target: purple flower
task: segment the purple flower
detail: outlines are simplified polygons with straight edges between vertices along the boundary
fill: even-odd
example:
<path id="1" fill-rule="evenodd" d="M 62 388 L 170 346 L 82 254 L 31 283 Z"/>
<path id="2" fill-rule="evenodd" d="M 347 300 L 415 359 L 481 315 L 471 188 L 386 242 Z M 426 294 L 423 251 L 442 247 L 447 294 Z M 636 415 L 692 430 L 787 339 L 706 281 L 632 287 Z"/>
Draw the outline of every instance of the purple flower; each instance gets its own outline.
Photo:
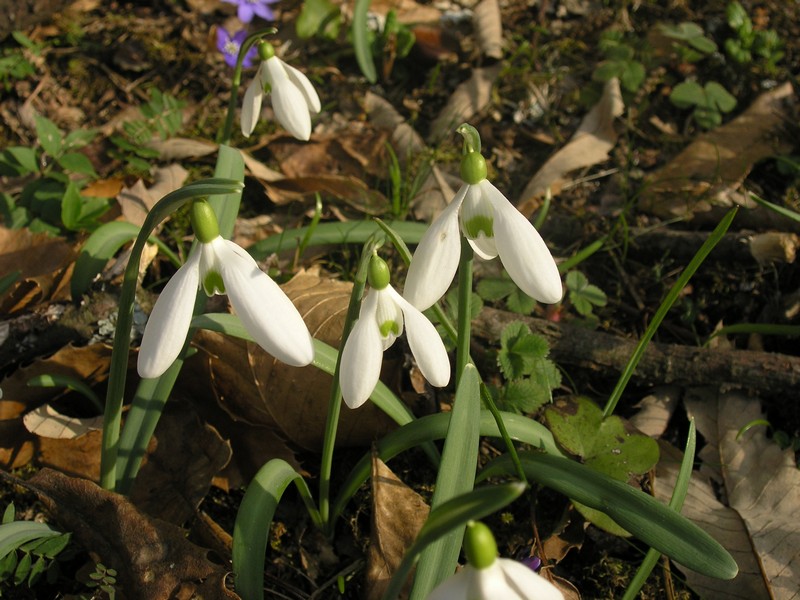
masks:
<path id="1" fill-rule="evenodd" d="M 235 67 L 238 55 L 242 44 L 247 36 L 247 32 L 244 30 L 237 31 L 232 37 L 224 27 L 217 27 L 217 47 L 223 54 L 226 63 L 231 67 Z M 243 60 L 243 67 L 248 68 L 253 65 L 253 61 L 257 55 L 257 50 L 254 44 L 248 51 Z"/>
<path id="2" fill-rule="evenodd" d="M 274 14 L 268 5 L 276 2 L 279 0 L 222 0 L 225 2 L 237 5 L 238 9 L 238 17 L 243 23 L 247 23 L 251 22 L 254 16 L 258 16 L 265 20 L 274 21 Z"/>

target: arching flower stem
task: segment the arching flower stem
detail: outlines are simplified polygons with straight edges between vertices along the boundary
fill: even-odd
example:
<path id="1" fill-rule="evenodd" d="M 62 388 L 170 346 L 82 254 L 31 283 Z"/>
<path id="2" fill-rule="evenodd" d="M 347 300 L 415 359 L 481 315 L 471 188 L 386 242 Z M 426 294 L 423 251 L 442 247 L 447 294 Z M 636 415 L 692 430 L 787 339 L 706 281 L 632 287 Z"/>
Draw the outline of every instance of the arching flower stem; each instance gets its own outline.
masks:
<path id="1" fill-rule="evenodd" d="M 327 413 L 320 467 L 319 500 L 318 504 L 321 523 L 327 534 L 331 534 L 334 523 L 330 518 L 330 485 L 334 448 L 342 404 L 342 395 L 339 381 L 341 366 L 342 352 L 339 351 L 337 358 Z M 383 235 L 370 237 L 364 245 L 358 267 L 354 278 L 353 285 L 342 333 L 340 348 L 343 348 L 356 320 L 358 319 L 361 301 L 366 286 L 371 258 L 375 252 L 383 243 Z"/>

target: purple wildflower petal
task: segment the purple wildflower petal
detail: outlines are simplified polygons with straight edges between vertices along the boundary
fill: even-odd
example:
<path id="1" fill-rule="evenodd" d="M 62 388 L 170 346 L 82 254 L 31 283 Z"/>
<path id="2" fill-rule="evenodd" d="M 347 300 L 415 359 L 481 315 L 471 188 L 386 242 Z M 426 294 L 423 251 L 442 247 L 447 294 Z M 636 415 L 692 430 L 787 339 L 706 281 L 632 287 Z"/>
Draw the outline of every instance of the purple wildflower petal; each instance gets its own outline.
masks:
<path id="1" fill-rule="evenodd" d="M 265 4 L 261 4 L 257 3 L 252 5 L 252 9 L 255 14 L 261 18 L 268 21 L 274 21 L 274 12 Z"/>

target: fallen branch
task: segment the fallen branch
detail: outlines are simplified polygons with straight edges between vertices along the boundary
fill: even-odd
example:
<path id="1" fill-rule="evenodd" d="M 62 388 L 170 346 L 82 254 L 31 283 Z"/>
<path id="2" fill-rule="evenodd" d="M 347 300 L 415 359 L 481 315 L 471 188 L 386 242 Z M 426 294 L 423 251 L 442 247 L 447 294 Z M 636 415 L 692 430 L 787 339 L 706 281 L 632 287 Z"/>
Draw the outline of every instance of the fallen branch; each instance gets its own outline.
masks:
<path id="1" fill-rule="evenodd" d="M 770 395 L 797 390 L 800 385 L 800 357 L 756 351 L 714 349 L 673 344 L 650 343 L 633 377 L 634 382 L 643 385 L 669 384 L 688 385 L 707 385 L 732 384 Z M 492 342 L 498 342 L 504 328 L 515 320 L 527 324 L 533 332 L 545 337 L 550 345 L 552 358 L 559 364 L 573 366 L 615 377 L 624 369 L 638 341 L 567 324 L 561 324 L 485 307 L 473 323 L 474 334 Z"/>

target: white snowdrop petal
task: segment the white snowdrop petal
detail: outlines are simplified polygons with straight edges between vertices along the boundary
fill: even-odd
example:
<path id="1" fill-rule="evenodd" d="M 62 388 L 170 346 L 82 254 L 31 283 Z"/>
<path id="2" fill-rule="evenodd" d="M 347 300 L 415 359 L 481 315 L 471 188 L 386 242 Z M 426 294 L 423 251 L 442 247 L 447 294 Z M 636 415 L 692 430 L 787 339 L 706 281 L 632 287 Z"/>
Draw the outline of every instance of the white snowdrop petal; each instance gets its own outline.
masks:
<path id="1" fill-rule="evenodd" d="M 291 366 L 304 366 L 310 364 L 314 357 L 313 343 L 305 323 L 294 305 L 276 283 L 260 269 L 253 258 L 238 245 L 228 240 L 218 238 L 212 242 L 217 253 L 220 272 L 229 298 L 237 315 L 246 329 L 260 346 L 271 355 Z"/>
<path id="2" fill-rule="evenodd" d="M 241 129 L 244 136 L 249 137 L 252 133 L 260 117 L 263 94 L 263 86 L 259 76 L 256 76 L 248 86 L 244 94 L 241 115 Z"/>
<path id="3" fill-rule="evenodd" d="M 497 257 L 498 254 L 494 238 L 488 238 L 482 234 L 478 238 L 472 239 L 468 238 L 468 242 L 477 256 L 484 260 L 491 260 Z"/>
<path id="4" fill-rule="evenodd" d="M 449 287 L 457 270 L 460 256 L 460 235 L 458 213 L 468 187 L 464 184 L 453 200 L 430 226 L 423 236 L 414 254 L 408 270 L 403 296 L 413 305 L 420 310 L 425 310 L 438 301 L 445 293 Z"/>
<path id="5" fill-rule="evenodd" d="M 315 114 L 320 112 L 321 108 L 321 103 L 318 94 L 308 78 L 305 74 L 290 65 L 283 63 L 286 69 L 289 79 L 298 87 L 305 97 L 310 112 Z"/>
<path id="6" fill-rule="evenodd" d="M 266 69 L 267 76 L 272 86 L 272 104 L 276 118 L 285 129 L 295 138 L 306 141 L 310 138 L 311 128 L 311 120 L 307 102 L 302 91 L 289 78 L 283 62 L 276 57 L 272 57 L 263 63 Z"/>
<path id="7" fill-rule="evenodd" d="M 201 252 L 195 251 L 169 281 L 158 298 L 146 325 L 137 361 L 137 371 L 142 378 L 155 378 L 163 374 L 177 358 L 186 340 L 199 287 Z"/>
<path id="8" fill-rule="evenodd" d="M 369 291 L 361 306 L 359 317 L 349 335 L 342 351 L 342 357 L 340 371 L 340 385 L 343 399 L 349 408 L 354 409 L 363 405 L 372 393 L 379 379 L 383 355 L 382 341 L 375 317 L 377 306 L 377 295 Z"/>
<path id="9" fill-rule="evenodd" d="M 417 309 L 390 287 L 389 289 L 395 300 L 402 310 L 404 315 L 407 337 L 411 351 L 425 379 L 435 386 L 440 387 L 446 386 L 450 380 L 451 371 L 449 358 L 442 339 L 432 323 Z"/>
<path id="10" fill-rule="evenodd" d="M 474 589 L 474 583 L 476 571 L 473 567 L 467 565 L 455 574 L 447 579 L 438 586 L 427 596 L 427 600 L 473 600 L 472 590 Z"/>
<path id="11" fill-rule="evenodd" d="M 506 585 L 512 595 L 504 596 L 510 598 L 519 598 L 523 600 L 563 600 L 563 593 L 545 578 L 518 561 L 502 558 L 498 558 L 496 562 L 502 571 Z"/>
<path id="12" fill-rule="evenodd" d="M 561 278 L 556 264 L 544 241 L 528 219 L 521 214 L 489 181 L 485 180 L 479 184 L 494 207 L 494 225 L 495 241 L 501 261 L 512 279 L 521 290 L 538 301 L 552 304 L 560 301 L 563 294 Z"/>

